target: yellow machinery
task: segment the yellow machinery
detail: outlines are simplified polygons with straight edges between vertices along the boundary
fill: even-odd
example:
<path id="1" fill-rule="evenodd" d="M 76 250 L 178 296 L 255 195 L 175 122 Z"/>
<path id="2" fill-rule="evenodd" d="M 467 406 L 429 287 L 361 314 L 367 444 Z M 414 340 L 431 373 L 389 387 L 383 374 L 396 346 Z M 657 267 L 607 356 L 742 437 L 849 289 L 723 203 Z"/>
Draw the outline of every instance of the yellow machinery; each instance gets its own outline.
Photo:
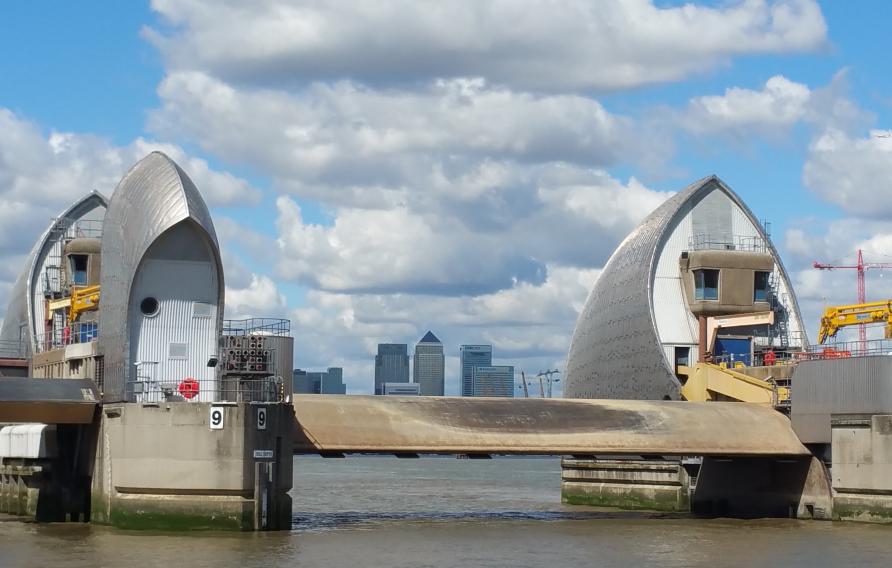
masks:
<path id="1" fill-rule="evenodd" d="M 681 394 L 686 401 L 734 401 L 747 402 L 774 407 L 783 407 L 789 405 L 790 397 L 790 390 L 788 386 L 780 386 L 772 379 L 765 380 L 714 364 L 702 362 L 692 367 L 679 367 L 679 373 L 686 375 L 687 379 L 681 389 Z"/>
<path id="2" fill-rule="evenodd" d="M 819 344 L 824 344 L 827 339 L 835 336 L 840 329 L 844 327 L 865 324 L 885 322 L 885 337 L 888 339 L 892 338 L 892 300 L 886 301 L 827 307 L 821 319 L 818 340 Z"/>
<path id="3" fill-rule="evenodd" d="M 70 299 L 69 322 L 75 322 L 82 311 L 83 312 L 98 309 L 100 294 L 100 285 L 83 287 L 75 287 L 72 291 Z"/>

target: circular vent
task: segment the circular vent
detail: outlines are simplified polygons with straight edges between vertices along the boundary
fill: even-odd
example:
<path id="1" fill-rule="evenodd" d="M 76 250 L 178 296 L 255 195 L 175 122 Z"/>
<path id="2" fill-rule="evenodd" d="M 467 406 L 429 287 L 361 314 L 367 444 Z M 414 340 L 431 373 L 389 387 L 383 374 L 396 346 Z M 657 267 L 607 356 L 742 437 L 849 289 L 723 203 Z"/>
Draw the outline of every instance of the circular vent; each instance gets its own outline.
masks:
<path id="1" fill-rule="evenodd" d="M 142 313 L 146 316 L 152 316 L 158 313 L 159 307 L 159 303 L 157 299 L 153 297 L 146 297 L 141 301 L 140 305 L 140 309 Z"/>

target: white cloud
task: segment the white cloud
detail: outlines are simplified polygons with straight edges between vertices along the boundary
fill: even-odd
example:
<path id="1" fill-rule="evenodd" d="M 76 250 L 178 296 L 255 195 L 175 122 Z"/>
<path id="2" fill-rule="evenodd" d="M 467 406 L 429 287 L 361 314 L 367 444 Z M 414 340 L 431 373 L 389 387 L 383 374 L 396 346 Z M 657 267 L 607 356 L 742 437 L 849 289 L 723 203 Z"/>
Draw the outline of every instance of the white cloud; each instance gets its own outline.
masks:
<path id="1" fill-rule="evenodd" d="M 803 169 L 803 183 L 826 201 L 840 206 L 849 213 L 869 217 L 892 219 L 892 147 L 892 130 L 872 130 L 865 138 L 857 138 L 835 129 L 829 129 L 814 140 L 809 147 L 808 157 Z"/>
<path id="2" fill-rule="evenodd" d="M 455 207 L 447 198 L 437 207 L 398 206 L 390 210 L 337 208 L 331 227 L 304 222 L 299 205 L 287 198 L 279 198 L 279 274 L 320 289 L 343 292 L 398 292 L 452 295 L 479 294 L 509 288 L 516 283 L 539 282 L 545 277 L 545 262 L 557 262 L 585 267 L 599 266 L 622 236 L 669 195 L 648 189 L 633 179 L 626 186 L 603 172 L 582 170 L 563 165 L 534 169 L 522 184 L 536 189 L 528 193 L 513 191 L 515 214 L 499 217 L 500 204 L 481 200 Z"/>
<path id="3" fill-rule="evenodd" d="M 676 80 L 724 65 L 735 55 L 813 51 L 826 43 L 826 25 L 819 7 L 813 0 L 751 0 L 712 7 L 692 5 L 657 7 L 649 0 L 571 1 L 557 5 L 546 0 L 534 0 L 522 3 L 500 0 L 465 0 L 445 3 L 413 0 L 359 1 L 350 3 L 271 0 L 246 4 L 232 0 L 225 2 L 154 0 L 151 5 L 171 25 L 145 31 L 145 35 L 158 46 L 171 68 L 207 71 L 231 81 L 281 85 L 315 79 L 334 80 L 349 77 L 368 83 L 410 83 L 438 78 L 483 77 L 494 83 L 536 90 L 575 89 L 619 89 Z"/>
<path id="4" fill-rule="evenodd" d="M 412 346 L 429 328 L 443 341 L 448 361 L 458 355 L 458 344 L 480 342 L 493 344 L 495 361 L 534 373 L 543 368 L 563 367 L 573 326 L 598 272 L 549 264 L 547 279 L 540 284 L 518 283 L 506 290 L 475 296 L 452 297 L 406 294 L 346 294 L 312 291 L 307 296 L 307 304 L 292 311 L 292 326 L 296 344 L 295 367 L 322 368 L 332 365 L 343 365 L 350 392 L 369 392 L 372 386 L 374 353 L 378 342 L 404 342 Z M 454 363 L 447 366 L 447 393 L 458 394 L 458 369 Z"/>
<path id="5" fill-rule="evenodd" d="M 89 134 L 52 131 L 45 135 L 38 125 L 0 107 L 0 265 L 11 268 L 0 270 L 0 290 L 6 290 L 21 270 L 24 257 L 57 213 L 93 189 L 110 196 L 123 173 L 152 150 L 159 149 L 166 152 L 182 166 L 200 189 L 210 205 L 242 205 L 254 203 L 259 197 L 259 191 L 251 187 L 247 182 L 228 173 L 211 168 L 206 161 L 187 155 L 178 145 L 157 143 L 139 138 L 125 146 L 116 146 L 104 139 Z M 8 299 L 6 292 L 0 295 L 0 310 L 5 309 Z"/>
<path id="6" fill-rule="evenodd" d="M 723 96 L 703 96 L 694 98 L 690 102 L 684 120 L 685 126 L 694 132 L 702 134 L 711 134 L 729 131 L 742 136 L 751 136 L 754 130 L 768 134 L 781 130 L 785 130 L 806 117 L 811 96 L 811 91 L 808 86 L 790 80 L 783 76 L 777 75 L 769 79 L 760 91 L 736 87 L 727 88 Z"/>
<path id="7" fill-rule="evenodd" d="M 199 72 L 174 72 L 158 87 L 163 106 L 150 114 L 150 126 L 162 135 L 185 137 L 232 163 L 248 163 L 268 173 L 282 189 L 332 203 L 338 202 L 365 207 L 388 207 L 404 199 L 406 191 L 422 186 L 452 191 L 437 181 L 482 168 L 481 159 L 539 164 L 557 160 L 598 167 L 637 159 L 649 151 L 651 143 L 639 141 L 632 121 L 609 113 L 595 100 L 577 95 L 536 95 L 489 86 L 481 80 L 436 81 L 410 90 L 377 90 L 347 81 L 329 85 L 317 82 L 296 91 L 240 88 Z"/>
<path id="8" fill-rule="evenodd" d="M 246 287 L 236 288 L 226 285 L 225 298 L 226 317 L 232 319 L 243 319 L 252 317 L 275 316 L 281 317 L 286 311 L 286 298 L 278 289 L 274 281 L 265 275 L 252 274 L 250 283 Z"/>

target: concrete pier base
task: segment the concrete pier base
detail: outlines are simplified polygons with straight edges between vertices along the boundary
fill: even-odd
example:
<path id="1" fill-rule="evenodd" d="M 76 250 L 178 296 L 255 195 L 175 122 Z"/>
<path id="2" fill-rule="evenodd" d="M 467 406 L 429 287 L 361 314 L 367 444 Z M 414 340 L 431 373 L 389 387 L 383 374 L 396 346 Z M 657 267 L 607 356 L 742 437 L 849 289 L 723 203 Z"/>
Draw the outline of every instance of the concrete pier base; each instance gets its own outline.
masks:
<path id="1" fill-rule="evenodd" d="M 4 513 L 33 518 L 37 518 L 38 503 L 41 489 L 46 485 L 43 467 L 39 465 L 9 464 L 4 463 L 0 468 L 0 513 Z"/>
<path id="2" fill-rule="evenodd" d="M 675 512 L 689 511 L 689 476 L 679 460 L 655 460 L 578 458 L 563 458 L 562 463 L 562 480 L 561 487 L 562 501 L 569 504 L 619 508 L 627 510 L 645 510 Z"/>
<path id="3" fill-rule="evenodd" d="M 691 502 L 691 509 L 694 514 L 743 518 L 773 517 L 829 520 L 832 515 L 832 502 L 829 480 L 826 469 L 817 458 L 795 459 L 760 458 L 745 457 L 741 458 L 704 458 Z"/>
<path id="4" fill-rule="evenodd" d="M 834 415 L 831 422 L 832 456 L 833 514 L 835 519 L 868 522 L 892 523 L 892 415 Z"/>
<path id="5" fill-rule="evenodd" d="M 281 530 L 291 528 L 291 500 L 287 493 L 292 483 L 292 438 L 293 409 L 291 405 L 276 403 L 203 403 L 171 402 L 154 404 L 106 404 L 103 409 L 94 464 L 91 505 L 91 521 L 128 529 L 177 530 Z"/>

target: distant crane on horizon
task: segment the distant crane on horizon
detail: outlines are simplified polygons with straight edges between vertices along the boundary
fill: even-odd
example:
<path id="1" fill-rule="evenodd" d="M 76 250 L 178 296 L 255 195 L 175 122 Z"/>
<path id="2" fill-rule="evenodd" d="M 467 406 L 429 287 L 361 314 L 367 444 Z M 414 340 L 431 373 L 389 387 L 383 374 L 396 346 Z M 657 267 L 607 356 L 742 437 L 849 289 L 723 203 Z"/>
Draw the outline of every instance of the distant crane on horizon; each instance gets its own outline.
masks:
<path id="1" fill-rule="evenodd" d="M 540 371 L 537 376 L 540 382 L 540 391 L 542 398 L 545 398 L 545 393 L 542 387 L 543 381 L 548 383 L 547 392 L 547 398 L 552 398 L 552 389 L 553 383 L 558 382 L 561 380 L 552 376 L 561 372 L 557 369 L 543 371 L 545 372 Z"/>

